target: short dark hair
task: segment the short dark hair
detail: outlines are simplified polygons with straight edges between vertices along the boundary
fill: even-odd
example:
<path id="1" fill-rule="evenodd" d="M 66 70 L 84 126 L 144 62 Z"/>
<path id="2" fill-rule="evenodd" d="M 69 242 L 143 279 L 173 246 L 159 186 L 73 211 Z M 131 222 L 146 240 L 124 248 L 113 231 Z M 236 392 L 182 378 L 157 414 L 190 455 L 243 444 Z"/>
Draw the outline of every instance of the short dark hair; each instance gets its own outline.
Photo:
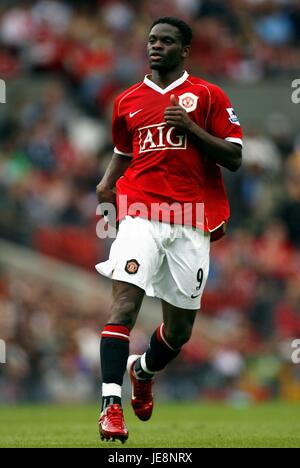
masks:
<path id="1" fill-rule="evenodd" d="M 182 20 L 179 19 L 175 17 L 161 17 L 156 20 L 155 20 L 151 26 L 150 30 L 152 30 L 152 28 L 158 24 L 168 24 L 173 26 L 177 28 L 181 34 L 183 47 L 184 46 L 191 45 L 193 36 L 193 33 L 191 27 L 186 23 Z"/>

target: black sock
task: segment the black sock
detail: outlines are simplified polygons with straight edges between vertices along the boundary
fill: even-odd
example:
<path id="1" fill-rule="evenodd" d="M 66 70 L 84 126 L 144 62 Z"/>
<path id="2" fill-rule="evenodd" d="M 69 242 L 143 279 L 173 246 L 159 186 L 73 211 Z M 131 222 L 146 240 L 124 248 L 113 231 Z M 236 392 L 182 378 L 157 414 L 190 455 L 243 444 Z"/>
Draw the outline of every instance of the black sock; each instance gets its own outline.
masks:
<path id="1" fill-rule="evenodd" d="M 154 333 L 151 338 L 149 347 L 144 356 L 143 356 L 136 362 L 135 372 L 138 378 L 143 379 L 147 379 L 152 378 L 154 373 L 163 369 L 174 359 L 179 355 L 181 349 L 174 350 L 168 343 L 164 335 L 164 325 L 162 324 Z"/>
<path id="2" fill-rule="evenodd" d="M 130 330 L 125 326 L 114 324 L 107 324 L 104 328 L 101 335 L 102 339 L 101 338 L 100 352 L 101 358 L 102 380 L 103 384 L 113 384 L 122 388 L 124 375 L 126 370 L 127 362 L 129 354 L 129 338 Z M 119 394 L 103 395 L 102 402 L 102 407 L 106 408 L 107 404 L 121 404 L 121 398 L 120 396 L 121 388 Z"/>
<path id="3" fill-rule="evenodd" d="M 111 405 L 117 404 L 121 406 L 121 398 L 116 396 L 108 396 L 106 397 L 102 397 L 102 405 L 101 412 L 105 411 L 106 408 Z"/>
<path id="4" fill-rule="evenodd" d="M 154 373 L 146 372 L 143 368 L 141 362 L 141 358 L 138 358 L 135 364 L 134 371 L 135 374 L 138 379 L 143 380 L 150 380 L 154 375 Z"/>

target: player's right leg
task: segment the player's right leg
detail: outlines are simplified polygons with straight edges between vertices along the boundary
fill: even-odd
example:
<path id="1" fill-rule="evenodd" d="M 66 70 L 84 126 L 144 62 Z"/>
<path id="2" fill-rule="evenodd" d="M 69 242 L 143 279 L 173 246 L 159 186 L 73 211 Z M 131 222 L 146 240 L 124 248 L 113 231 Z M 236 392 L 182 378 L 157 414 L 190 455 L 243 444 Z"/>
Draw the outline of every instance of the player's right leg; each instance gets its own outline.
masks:
<path id="1" fill-rule="evenodd" d="M 111 319 L 102 332 L 101 354 L 103 383 L 103 405 L 104 411 L 110 403 L 120 405 L 121 388 L 129 350 L 129 334 L 135 322 L 145 291 L 149 295 L 153 295 L 152 281 L 162 262 L 164 255 L 159 246 L 156 230 L 158 223 L 154 226 L 150 221 L 138 217 L 134 218 L 127 216 L 120 224 L 118 235 L 111 248 L 109 260 L 96 266 L 97 271 L 114 280 L 114 301 Z M 137 395 L 149 395 L 144 381 L 140 383 L 131 376 L 133 393 Z M 135 404 L 145 404 L 145 397 L 133 398 Z M 139 391 L 140 386 L 144 387 L 144 392 Z"/>
<path id="2" fill-rule="evenodd" d="M 129 354 L 129 347 L 130 333 L 136 321 L 142 302 L 144 295 L 144 290 L 132 284 L 124 282 L 113 280 L 113 302 L 109 321 L 102 331 L 100 348 L 102 375 L 102 408 L 99 423 L 100 436 L 102 440 L 118 439 L 123 442 L 127 440 L 128 436 L 128 432 L 125 423 L 123 414 L 121 397 L 123 380 Z"/>

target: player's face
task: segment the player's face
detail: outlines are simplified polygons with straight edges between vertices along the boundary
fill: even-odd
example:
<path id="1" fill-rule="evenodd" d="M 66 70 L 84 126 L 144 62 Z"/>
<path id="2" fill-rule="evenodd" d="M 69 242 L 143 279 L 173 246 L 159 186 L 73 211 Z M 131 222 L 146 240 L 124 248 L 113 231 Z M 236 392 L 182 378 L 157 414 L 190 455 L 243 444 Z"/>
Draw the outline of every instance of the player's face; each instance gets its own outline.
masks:
<path id="1" fill-rule="evenodd" d="M 147 50 L 150 68 L 154 70 L 158 70 L 167 72 L 178 67 L 189 54 L 190 46 L 183 46 L 180 31 L 174 26 L 167 24 L 159 24 L 154 26 L 150 32 L 148 41 Z"/>

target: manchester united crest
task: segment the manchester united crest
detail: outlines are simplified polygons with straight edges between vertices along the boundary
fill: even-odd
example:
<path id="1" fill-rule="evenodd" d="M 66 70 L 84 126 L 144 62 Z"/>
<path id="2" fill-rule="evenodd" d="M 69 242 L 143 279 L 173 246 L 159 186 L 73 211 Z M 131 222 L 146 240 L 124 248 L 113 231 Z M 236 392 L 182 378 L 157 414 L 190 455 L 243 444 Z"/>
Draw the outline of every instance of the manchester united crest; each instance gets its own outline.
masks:
<path id="1" fill-rule="evenodd" d="M 199 97 L 195 95 L 192 93 L 186 93 L 180 96 L 179 97 L 179 105 L 185 109 L 188 113 L 196 110 Z"/>
<path id="2" fill-rule="evenodd" d="M 137 260 L 133 259 L 126 261 L 125 271 L 129 274 L 135 274 L 137 273 L 140 266 L 140 265 Z"/>

